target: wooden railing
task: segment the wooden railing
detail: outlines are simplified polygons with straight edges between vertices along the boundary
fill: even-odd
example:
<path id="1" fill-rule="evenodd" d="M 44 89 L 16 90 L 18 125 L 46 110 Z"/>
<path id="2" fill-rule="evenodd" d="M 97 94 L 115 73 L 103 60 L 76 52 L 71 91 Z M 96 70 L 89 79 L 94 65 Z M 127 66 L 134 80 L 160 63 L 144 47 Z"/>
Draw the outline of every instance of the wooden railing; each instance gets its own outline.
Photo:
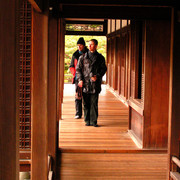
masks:
<path id="1" fill-rule="evenodd" d="M 178 171 L 174 169 L 175 165 L 177 170 L 177 167 L 180 168 L 180 160 L 176 157 L 173 156 L 171 161 L 172 165 L 172 171 L 170 171 L 170 178 L 174 180 L 180 180 L 180 173 L 178 172 L 176 172 Z"/>

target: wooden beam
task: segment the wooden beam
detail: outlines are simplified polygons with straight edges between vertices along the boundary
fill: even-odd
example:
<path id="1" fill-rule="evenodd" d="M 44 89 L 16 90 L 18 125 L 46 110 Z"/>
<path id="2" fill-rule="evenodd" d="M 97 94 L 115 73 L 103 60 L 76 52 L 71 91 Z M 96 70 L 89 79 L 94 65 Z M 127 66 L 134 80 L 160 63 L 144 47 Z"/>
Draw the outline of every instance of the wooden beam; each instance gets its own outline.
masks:
<path id="1" fill-rule="evenodd" d="M 138 19 L 142 20 L 147 19 L 155 19 L 170 20 L 171 10 L 170 8 L 150 7 L 141 7 L 115 6 L 92 6 L 94 5 L 89 6 L 81 5 L 82 6 L 67 5 L 63 5 L 61 15 L 59 16 L 63 16 L 65 18 L 108 18 L 113 19 L 111 18 L 126 19 Z"/>
<path id="2" fill-rule="evenodd" d="M 125 5 L 134 6 L 163 6 L 161 7 L 168 6 L 175 6 L 177 5 L 177 1 L 175 0 L 165 0 L 167 1 L 161 0 L 148 0 L 144 1 L 140 0 L 123 0 L 119 1 L 115 0 L 85 0 L 87 1 L 81 0 L 59 0 L 59 3 L 68 5 L 66 4 L 81 5 L 102 5 L 100 6 L 109 5 L 107 6 L 112 5 L 117 6 L 117 5 L 121 6 Z"/>
<path id="3" fill-rule="evenodd" d="M 4 1 L 0 1 L 0 28 L 0 65 L 0 179 L 5 180 L 10 179 L 14 179 L 19 180 L 19 134 L 19 106 L 18 95 L 19 93 L 18 84 L 18 69 L 19 51 L 18 46 L 19 20 L 19 7 L 20 1 L 18 0 L 13 1 L 9 0 Z"/>
<path id="4" fill-rule="evenodd" d="M 34 9 L 38 12 L 42 12 L 43 4 L 43 0 L 28 0 L 31 4 Z"/>

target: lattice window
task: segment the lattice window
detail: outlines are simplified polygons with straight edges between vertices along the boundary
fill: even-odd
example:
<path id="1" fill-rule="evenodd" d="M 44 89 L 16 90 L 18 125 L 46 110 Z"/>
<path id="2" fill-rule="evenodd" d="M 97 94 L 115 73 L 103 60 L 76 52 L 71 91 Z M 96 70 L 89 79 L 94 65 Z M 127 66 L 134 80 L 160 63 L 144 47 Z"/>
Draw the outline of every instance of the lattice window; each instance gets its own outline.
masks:
<path id="1" fill-rule="evenodd" d="M 95 21 L 84 21 L 86 20 L 80 21 L 70 20 L 69 22 L 68 20 L 64 22 L 66 23 L 65 28 L 66 32 L 65 30 L 66 35 L 92 35 L 90 36 L 95 35 L 99 35 L 106 36 L 107 32 L 107 20 Z"/>
<path id="2" fill-rule="evenodd" d="M 19 94 L 20 108 L 19 106 L 20 114 L 20 138 L 20 145 L 19 143 L 20 150 L 26 150 L 31 148 L 31 78 L 30 73 L 31 63 L 31 5 L 26 1 L 28 0 L 24 0 L 21 7 L 20 14 L 20 72 L 20 89 Z"/>
<path id="3" fill-rule="evenodd" d="M 66 24 L 66 30 L 69 31 L 94 31 L 103 32 L 103 24 L 98 25 L 96 24 Z"/>

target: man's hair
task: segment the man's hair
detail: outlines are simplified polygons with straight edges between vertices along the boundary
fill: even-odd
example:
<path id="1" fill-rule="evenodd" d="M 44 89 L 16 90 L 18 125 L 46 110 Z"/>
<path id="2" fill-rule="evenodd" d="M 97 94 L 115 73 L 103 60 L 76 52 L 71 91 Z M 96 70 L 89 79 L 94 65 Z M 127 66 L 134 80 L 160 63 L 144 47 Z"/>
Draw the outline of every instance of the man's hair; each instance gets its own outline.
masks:
<path id="1" fill-rule="evenodd" d="M 95 45 L 98 45 L 98 41 L 96 39 L 92 39 L 89 41 L 93 41 Z"/>

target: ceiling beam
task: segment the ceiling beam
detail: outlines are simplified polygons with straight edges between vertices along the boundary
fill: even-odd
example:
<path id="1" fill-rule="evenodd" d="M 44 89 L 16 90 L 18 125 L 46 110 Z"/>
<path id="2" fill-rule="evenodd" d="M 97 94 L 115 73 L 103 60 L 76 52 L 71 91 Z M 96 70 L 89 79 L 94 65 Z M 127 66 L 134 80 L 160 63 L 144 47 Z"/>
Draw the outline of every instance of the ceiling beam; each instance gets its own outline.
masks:
<path id="1" fill-rule="evenodd" d="M 136 19 L 140 20 L 151 19 L 170 20 L 171 10 L 172 9 L 167 7 L 162 8 L 158 7 L 141 7 L 113 6 L 88 6 L 76 6 L 76 7 L 73 5 L 63 5 L 62 8 L 62 10 L 59 15 L 64 18 L 94 18 L 113 19 Z"/>
<path id="2" fill-rule="evenodd" d="M 37 12 L 42 12 L 43 2 L 43 0 L 28 0 L 29 2 L 32 6 Z"/>
<path id="3" fill-rule="evenodd" d="M 167 6 L 169 7 L 176 6 L 178 5 L 177 0 L 85 0 L 59 0 L 59 3 L 66 5 L 100 5 L 102 6 L 109 5 L 107 6 L 112 5 L 117 6 L 121 5 L 132 6 L 159 6 L 163 7 Z"/>

